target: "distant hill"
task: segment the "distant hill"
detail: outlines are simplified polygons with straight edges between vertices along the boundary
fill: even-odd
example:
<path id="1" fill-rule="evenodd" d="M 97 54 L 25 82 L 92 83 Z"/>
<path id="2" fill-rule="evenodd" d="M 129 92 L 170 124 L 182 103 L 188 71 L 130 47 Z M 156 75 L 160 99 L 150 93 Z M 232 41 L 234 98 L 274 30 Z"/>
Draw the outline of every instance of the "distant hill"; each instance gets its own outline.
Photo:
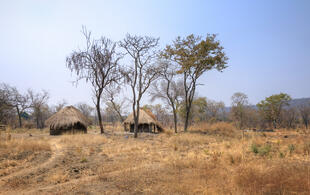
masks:
<path id="1" fill-rule="evenodd" d="M 308 104 L 306 103 L 310 104 L 310 98 L 300 98 L 298 99 L 293 99 L 289 102 L 290 106 L 288 107 L 297 107 L 301 105 Z"/>
<path id="2" fill-rule="evenodd" d="M 292 99 L 289 103 L 290 105 L 289 106 L 290 108 L 295 107 L 297 107 L 308 103 L 309 105 L 310 103 L 310 98 L 299 98 L 295 99 Z M 228 112 L 230 112 L 231 107 L 225 107 L 225 111 Z M 252 108 L 257 109 L 256 105 L 251 105 Z"/>

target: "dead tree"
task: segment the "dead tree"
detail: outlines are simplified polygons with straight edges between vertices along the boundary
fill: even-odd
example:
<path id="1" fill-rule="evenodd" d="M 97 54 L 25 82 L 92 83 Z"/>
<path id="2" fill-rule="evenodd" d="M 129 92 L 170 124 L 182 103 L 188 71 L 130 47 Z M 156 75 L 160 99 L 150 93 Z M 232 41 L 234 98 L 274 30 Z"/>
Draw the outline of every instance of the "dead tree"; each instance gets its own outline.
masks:
<path id="1" fill-rule="evenodd" d="M 301 104 L 298 108 L 301 116 L 302 121 L 305 126 L 305 127 L 307 130 L 309 125 L 310 119 L 310 103 L 309 101 L 307 105 L 306 103 L 302 105 Z"/>
<path id="2" fill-rule="evenodd" d="M 91 106 L 86 103 L 80 102 L 81 103 L 77 103 L 75 106 L 81 111 L 83 115 L 87 117 L 88 119 L 92 119 L 93 121 L 94 116 L 92 114 L 95 109 Z"/>
<path id="3" fill-rule="evenodd" d="M 54 107 L 55 111 L 53 112 L 57 112 L 64 108 L 68 103 L 64 98 L 63 100 L 58 102 Z"/>
<path id="4" fill-rule="evenodd" d="M 29 99 L 29 96 L 26 94 L 22 94 L 18 91 L 16 87 L 13 87 L 7 84 L 3 84 L 5 83 L 1 84 L 1 90 L 3 90 L 5 92 L 7 99 L 6 105 L 9 107 L 16 109 L 17 114 L 18 118 L 19 127 L 21 128 L 22 126 L 22 121 L 21 116 L 22 118 L 22 113 L 26 111 L 25 110 L 31 107 Z"/>
<path id="5" fill-rule="evenodd" d="M 85 80 L 91 83 L 94 95 L 93 101 L 96 107 L 101 133 L 105 133 L 104 132 L 102 121 L 100 103 L 102 94 L 105 88 L 105 87 L 117 82 L 120 78 L 119 69 L 119 61 L 123 56 L 119 54 L 116 51 L 117 44 L 113 42 L 109 39 L 102 37 L 98 40 L 94 40 L 91 36 L 91 32 L 87 31 L 85 27 L 83 27 L 82 32 L 86 40 L 86 48 L 83 50 L 76 50 L 67 58 L 66 63 L 67 67 L 72 71 L 70 72 L 75 72 L 77 76 L 76 83 L 81 80 Z"/>
<path id="6" fill-rule="evenodd" d="M 173 113 L 175 134 L 176 132 L 177 134 L 177 126 L 178 120 L 177 113 L 178 107 L 180 104 L 181 100 L 184 95 L 184 91 L 183 86 L 181 81 L 176 81 L 177 74 L 175 70 L 175 66 L 168 61 L 160 61 L 160 81 L 152 85 L 152 89 L 150 93 L 151 97 L 152 95 L 151 101 L 153 101 L 156 99 L 160 99 L 165 101 L 171 108 Z"/>
<path id="7" fill-rule="evenodd" d="M 125 99 L 121 100 L 118 101 L 116 97 L 119 95 L 121 89 L 120 86 L 114 87 L 115 86 L 111 86 L 106 89 L 105 90 L 104 94 L 104 99 L 106 103 L 107 107 L 108 107 L 116 113 L 120 121 L 121 122 L 125 121 L 124 120 L 122 113 L 124 109 L 125 103 Z"/>
<path id="8" fill-rule="evenodd" d="M 124 40 L 120 42 L 120 46 L 125 50 L 126 54 L 132 58 L 133 62 L 132 66 L 128 66 L 122 70 L 122 74 L 124 75 L 125 81 L 131 88 L 133 97 L 132 102 L 132 107 L 134 119 L 134 137 L 137 138 L 138 129 L 139 117 L 140 102 L 143 95 L 147 90 L 150 86 L 153 81 L 157 78 L 159 71 L 157 66 L 152 63 L 157 54 L 156 48 L 158 47 L 159 38 L 155 38 L 147 36 L 134 36 L 127 34 Z"/>
<path id="9" fill-rule="evenodd" d="M 31 107 L 33 110 L 33 114 L 35 118 L 36 122 L 37 128 L 42 129 L 44 128 L 43 115 L 44 115 L 43 111 L 49 98 L 49 94 L 48 92 L 43 90 L 41 93 L 36 93 L 32 90 L 30 89 L 29 88 L 28 93 L 31 103 Z"/>

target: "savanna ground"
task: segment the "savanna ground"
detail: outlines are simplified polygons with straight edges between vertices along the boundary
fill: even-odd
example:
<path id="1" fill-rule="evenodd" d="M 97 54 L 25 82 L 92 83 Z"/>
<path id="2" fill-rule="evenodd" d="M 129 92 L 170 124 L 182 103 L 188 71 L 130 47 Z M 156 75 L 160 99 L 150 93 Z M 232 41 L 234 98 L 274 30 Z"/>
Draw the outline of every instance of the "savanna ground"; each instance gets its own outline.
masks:
<path id="1" fill-rule="evenodd" d="M 191 127 L 188 133 L 181 133 L 175 134 L 168 130 L 161 134 L 140 134 L 138 139 L 134 139 L 132 134 L 124 133 L 121 127 L 114 127 L 108 126 L 105 134 L 100 136 L 98 128 L 89 129 L 88 134 L 78 135 L 49 136 L 48 130 L 11 130 L 10 134 L 2 131 L 0 145 L 0 194 L 310 194 L 310 135 L 302 130 L 278 130 L 274 132 L 263 133 L 255 132 L 242 132 L 235 129 L 231 124 L 225 123 L 202 124 Z"/>

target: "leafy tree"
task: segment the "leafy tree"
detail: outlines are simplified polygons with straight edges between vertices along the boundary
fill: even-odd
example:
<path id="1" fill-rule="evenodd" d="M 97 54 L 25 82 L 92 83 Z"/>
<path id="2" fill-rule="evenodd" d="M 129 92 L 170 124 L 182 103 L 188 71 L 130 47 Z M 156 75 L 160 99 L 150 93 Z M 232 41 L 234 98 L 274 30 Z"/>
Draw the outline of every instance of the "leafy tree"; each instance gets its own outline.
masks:
<path id="1" fill-rule="evenodd" d="M 246 110 L 249 105 L 248 100 L 248 98 L 246 94 L 239 92 L 235 92 L 231 98 L 232 103 L 231 106 L 231 114 L 234 121 L 236 121 L 238 128 L 242 129 L 244 127 L 246 116 Z"/>
<path id="2" fill-rule="evenodd" d="M 102 121 L 100 103 L 102 94 L 106 86 L 112 85 L 118 82 L 120 78 L 119 69 L 119 60 L 123 57 L 116 52 L 116 48 L 117 44 L 113 42 L 109 39 L 102 37 L 98 40 L 92 40 L 91 33 L 87 31 L 84 26 L 82 32 L 85 37 L 86 41 L 86 48 L 83 50 L 72 51 L 74 52 L 68 57 L 66 61 L 67 65 L 71 72 L 75 72 L 77 76 L 76 82 L 85 79 L 86 81 L 91 83 L 94 95 L 93 101 L 96 107 L 99 123 L 101 133 L 105 133 L 104 132 Z"/>
<path id="3" fill-rule="evenodd" d="M 266 98 L 256 105 L 265 119 L 271 123 L 272 123 L 274 128 L 277 128 L 277 126 L 280 122 L 280 118 L 282 110 L 284 106 L 288 106 L 291 99 L 291 98 L 288 94 L 282 93 L 274 95 L 271 96 Z"/>
<path id="4" fill-rule="evenodd" d="M 193 102 L 192 111 L 193 119 L 196 121 L 202 121 L 206 120 L 207 102 L 207 101 L 205 97 L 200 97 L 196 99 Z"/>
<path id="5" fill-rule="evenodd" d="M 189 124 L 193 121 L 207 121 L 212 122 L 216 121 L 221 120 L 224 118 L 225 110 L 224 112 L 225 104 L 222 102 L 217 102 L 213 100 L 210 100 L 205 97 L 197 97 L 199 98 L 195 98 L 192 104 L 191 111 L 189 117 Z M 186 110 L 185 101 L 181 102 L 180 107 L 178 111 L 178 113 L 183 120 L 184 122 L 186 119 Z"/>
<path id="6" fill-rule="evenodd" d="M 224 102 L 220 101 L 218 102 L 213 100 L 207 99 L 206 100 L 206 107 L 205 105 L 206 113 L 206 119 L 211 122 L 214 121 L 224 120 L 225 118 L 225 106 Z"/>
<path id="7" fill-rule="evenodd" d="M 190 35 L 185 38 L 177 37 L 171 45 L 167 45 L 162 54 L 163 57 L 170 60 L 175 63 L 178 67 L 177 73 L 183 75 L 184 94 L 185 110 L 185 116 L 184 131 L 187 131 L 189 121 L 190 113 L 196 89 L 199 84 L 198 80 L 204 73 L 213 69 L 220 71 L 224 70 L 228 66 L 226 66 L 228 58 L 227 58 L 223 48 L 218 40 L 216 40 L 216 35 L 207 35 L 204 40 L 199 36 Z"/>

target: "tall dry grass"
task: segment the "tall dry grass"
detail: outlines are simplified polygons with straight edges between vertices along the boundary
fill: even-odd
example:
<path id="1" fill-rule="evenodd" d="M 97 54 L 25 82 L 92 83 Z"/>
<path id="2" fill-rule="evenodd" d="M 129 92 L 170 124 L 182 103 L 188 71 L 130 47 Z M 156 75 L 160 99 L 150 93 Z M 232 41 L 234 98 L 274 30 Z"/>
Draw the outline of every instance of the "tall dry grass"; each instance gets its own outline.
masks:
<path id="1" fill-rule="evenodd" d="M 33 140 L 21 138 L 17 139 L 18 138 L 8 138 L 10 136 L 7 136 L 7 139 L 1 140 L 0 145 L 0 150 L 2 153 L 6 153 L 7 152 L 11 154 L 11 153 L 15 153 L 30 152 L 49 151 L 51 151 L 51 148 L 49 143 L 44 139 Z"/>
<path id="2" fill-rule="evenodd" d="M 235 181 L 234 181 L 242 194 L 310 194 L 310 166 L 309 162 L 294 162 L 283 160 L 277 161 L 272 161 L 256 162 L 262 164 L 245 164 L 239 167 L 236 172 L 234 177 Z"/>
<path id="3" fill-rule="evenodd" d="M 192 132 L 203 133 L 209 135 L 215 135 L 224 137 L 229 138 L 240 138 L 242 134 L 240 130 L 237 130 L 233 124 L 231 123 L 224 122 L 212 123 L 203 122 L 199 123 L 196 123 L 189 127 L 189 131 Z"/>

